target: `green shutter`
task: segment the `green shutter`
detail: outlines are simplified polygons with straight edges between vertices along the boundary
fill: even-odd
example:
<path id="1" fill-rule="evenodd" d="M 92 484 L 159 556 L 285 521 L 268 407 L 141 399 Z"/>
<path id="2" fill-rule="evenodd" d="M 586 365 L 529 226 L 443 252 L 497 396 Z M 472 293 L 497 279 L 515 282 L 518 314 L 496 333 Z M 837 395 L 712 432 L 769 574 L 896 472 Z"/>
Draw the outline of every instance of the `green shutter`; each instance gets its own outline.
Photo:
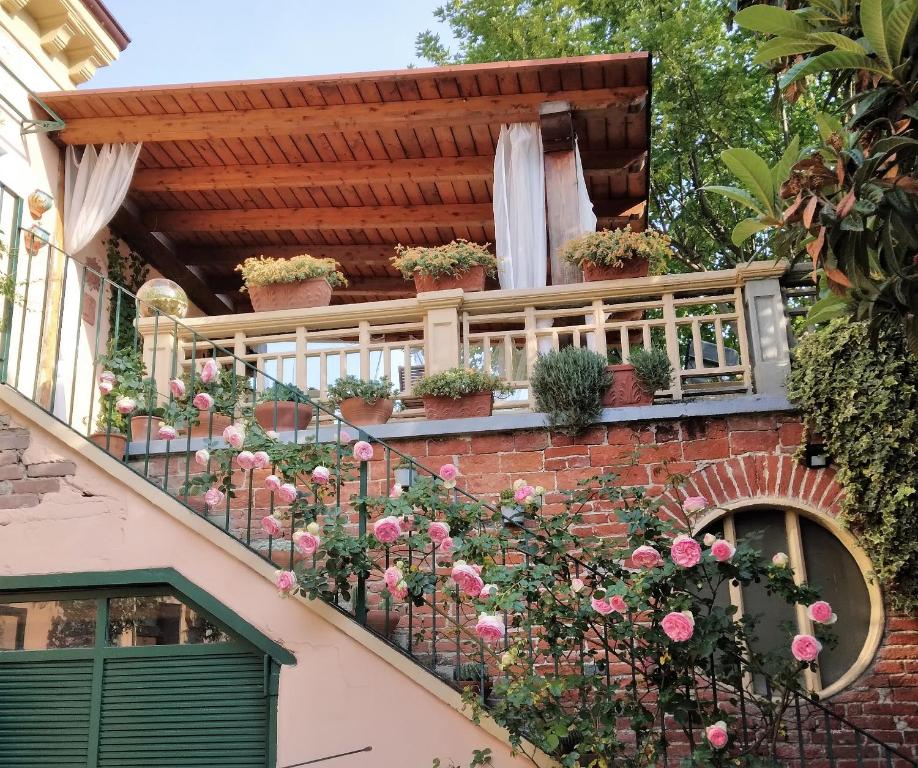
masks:
<path id="1" fill-rule="evenodd" d="M 263 768 L 267 765 L 269 714 L 264 657 L 253 653 L 219 653 L 189 655 L 161 655 L 126 658 L 109 657 L 104 661 L 98 766 L 102 768 L 212 768 L 216 766 L 248 766 Z"/>
<path id="2" fill-rule="evenodd" d="M 0 765 L 6 768 L 86 766 L 89 744 L 93 665 L 93 659 L 55 660 L 29 659 L 25 653 L 20 660 L 0 662 Z"/>

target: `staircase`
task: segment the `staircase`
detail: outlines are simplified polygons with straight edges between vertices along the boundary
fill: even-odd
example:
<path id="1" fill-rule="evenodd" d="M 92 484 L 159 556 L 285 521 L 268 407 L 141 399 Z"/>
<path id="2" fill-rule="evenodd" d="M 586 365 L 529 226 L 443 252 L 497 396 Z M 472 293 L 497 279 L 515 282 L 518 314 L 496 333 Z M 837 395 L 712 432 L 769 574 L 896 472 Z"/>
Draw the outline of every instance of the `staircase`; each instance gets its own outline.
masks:
<path id="1" fill-rule="evenodd" d="M 355 461 L 351 455 L 356 440 L 369 439 L 360 428 L 347 423 L 320 403 L 302 403 L 294 410 L 312 412 L 310 424 L 286 430 L 276 421 L 280 438 L 268 438 L 255 426 L 249 428 L 244 447 L 252 452 L 270 448 L 276 463 L 247 471 L 238 466 L 237 452 L 226 449 L 222 427 L 209 418 L 199 427 L 202 435 L 180 434 L 174 439 L 160 439 L 158 415 L 148 417 L 148 427 L 121 453 L 122 437 L 112 430 L 124 420 L 118 412 L 116 393 L 97 399 L 103 356 L 121 384 L 130 383 L 130 365 L 142 351 L 135 328 L 121 326 L 122 312 L 114 311 L 112 327 L 104 331 L 104 307 L 134 305 L 136 296 L 63 253 L 50 252 L 47 261 L 56 261 L 62 282 L 45 281 L 40 292 L 27 280 L 15 305 L 7 306 L 0 373 L 4 385 L 15 389 L 58 420 L 119 458 L 142 479 L 180 502 L 254 554 L 281 569 L 292 569 L 309 560 L 291 541 L 293 531 L 320 508 L 358 538 L 367 535 L 372 497 L 386 497 L 402 471 L 410 469 L 417 483 L 438 483 L 436 468 L 426 468 L 382 441 L 373 441 L 373 461 Z M 395 603 L 383 594 L 383 574 L 397 557 L 388 547 L 370 552 L 371 562 L 344 583 L 315 587 L 314 593 L 419 666 L 486 707 L 493 702 L 486 680 L 502 676 L 500 657 L 509 642 L 487 647 L 473 631 L 477 615 L 456 589 L 434 588 L 417 603 Z M 777 729 L 782 738 L 755 742 L 762 723 L 753 698 L 744 694 L 744 685 L 711 679 L 715 695 L 739 697 L 744 748 L 769 764 L 839 768 L 903 768 L 918 763 L 832 711 L 831 706 L 794 692 Z M 173 416 L 189 414 L 188 397 L 175 390 L 155 392 L 139 380 L 156 377 L 156 366 L 167 366 L 171 377 L 188 376 L 190 392 L 207 388 L 229 405 L 231 419 L 253 422 L 254 381 L 263 389 L 275 382 L 273 377 L 200 335 L 188 332 L 192 341 L 181 349 L 174 342 L 180 322 L 146 306 L 142 308 L 156 319 L 161 342 L 136 384 L 150 402 Z M 456 488 L 444 504 L 475 519 L 480 529 L 500 520 L 500 512 Z M 407 546 L 397 552 L 409 568 L 419 562 L 434 575 L 448 573 L 447 558 Z M 266 477 L 281 470 L 296 487 L 297 499 L 293 506 L 265 488 Z M 321 499 L 309 475 L 317 463 L 329 467 L 331 480 Z M 502 554 L 505 562 L 525 562 L 527 530 L 521 529 L 517 543 Z M 483 680 L 456 682 L 467 664 L 477 664 Z M 99 296 L 91 313 L 85 304 L 86 285 L 99 285 Z M 280 529 L 270 536 L 261 521 L 267 515 L 279 521 Z M 214 381 L 203 382 L 206 365 L 218 371 Z M 544 653 L 547 669 L 551 656 L 536 643 L 534 653 Z M 203 490 L 220 488 L 223 495 L 204 496 Z M 92 430 L 101 410 L 103 431 Z M 197 452 L 207 446 L 211 455 L 202 461 Z M 675 743 L 672 764 L 683 755 Z M 572 561 L 572 573 L 588 567 Z M 664 750 L 663 765 L 671 760 Z"/>

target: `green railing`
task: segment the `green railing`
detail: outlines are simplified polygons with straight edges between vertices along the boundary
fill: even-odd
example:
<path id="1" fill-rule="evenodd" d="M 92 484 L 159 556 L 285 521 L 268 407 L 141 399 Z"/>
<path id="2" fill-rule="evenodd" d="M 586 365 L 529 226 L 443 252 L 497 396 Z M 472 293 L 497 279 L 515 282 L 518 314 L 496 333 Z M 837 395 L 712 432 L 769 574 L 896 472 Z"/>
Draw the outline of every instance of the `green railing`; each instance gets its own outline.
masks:
<path id="1" fill-rule="evenodd" d="M 500 660 L 505 650 L 523 642 L 531 665 L 556 674 L 562 666 L 604 679 L 610 696 L 617 679 L 636 679 L 635 669 L 617 669 L 606 642 L 601 664 L 578 648 L 563 655 L 536 636 L 516 637 L 505 614 L 503 641 L 486 645 L 475 631 L 476 609 L 447 578 L 452 564 L 445 542 L 409 535 L 385 545 L 379 531 L 369 536 L 370 524 L 400 491 L 406 512 L 397 524 L 404 529 L 433 520 L 448 521 L 455 537 L 504 527 L 502 513 L 441 479 L 441 468 L 427 467 L 341 418 L 329 407 L 305 398 L 290 405 L 278 396 L 259 402 L 252 383 L 283 384 L 117 285 L 107 277 L 20 229 L 10 251 L 9 271 L 16 276 L 17 295 L 4 306 L 2 383 L 16 390 L 257 555 L 282 570 L 297 570 L 302 592 L 325 599 L 417 663 L 488 706 L 492 679 L 513 674 Z M 796 691 L 789 705 L 781 750 L 771 755 L 776 765 L 895 768 L 916 763 L 809 697 Z M 715 695 L 737 698 L 745 746 L 754 748 L 758 698 L 747 694 L 741 658 L 725 665 L 712 659 L 708 685 Z M 539 533 L 510 524 L 497 557 L 500 563 L 529 570 Z M 147 364 L 135 325 L 123 328 L 121 308 L 128 302 L 153 318 L 154 334 Z M 166 366 L 171 379 L 181 373 L 175 339 L 180 329 L 192 339 L 185 351 L 186 377 L 166 391 L 156 391 L 157 367 Z M 412 591 L 412 600 L 396 600 L 385 574 L 398 561 L 407 579 L 425 586 Z M 567 573 L 601 582 L 602 577 L 572 555 L 565 556 Z M 372 461 L 353 456 L 361 440 L 373 447 Z M 317 522 L 321 544 L 317 550 L 304 537 Z M 204 397 L 199 410 L 193 399 L 201 393 Z M 663 765 L 669 764 L 664 741 Z"/>

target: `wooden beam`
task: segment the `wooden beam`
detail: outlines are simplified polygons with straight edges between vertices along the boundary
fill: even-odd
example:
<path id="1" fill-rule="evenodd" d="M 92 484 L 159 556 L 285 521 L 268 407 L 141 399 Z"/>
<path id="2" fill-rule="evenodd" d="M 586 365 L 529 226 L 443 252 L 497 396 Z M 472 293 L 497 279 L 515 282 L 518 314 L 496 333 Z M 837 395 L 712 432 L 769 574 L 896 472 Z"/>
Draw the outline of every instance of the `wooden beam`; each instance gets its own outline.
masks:
<path id="1" fill-rule="evenodd" d="M 250 257 L 257 257 L 261 255 L 274 258 L 288 258 L 305 253 L 318 258 L 335 258 L 345 269 L 352 264 L 386 268 L 391 266 L 390 260 L 395 254 L 395 244 L 363 245 L 333 245 L 311 244 L 281 246 L 269 244 L 248 246 L 216 246 L 212 247 L 200 246 L 183 248 L 180 252 L 180 257 L 184 263 L 192 265 L 220 265 L 235 266 Z"/>
<path id="2" fill-rule="evenodd" d="M 594 203 L 594 212 L 598 219 L 617 218 L 631 219 L 634 218 L 643 218 L 646 206 L 646 200 L 641 198 L 612 198 L 614 199 L 599 200 Z"/>
<path id="3" fill-rule="evenodd" d="M 487 180 L 493 176 L 494 156 L 471 157 L 406 159 L 398 160 L 284 163 L 174 168 L 148 168 L 135 171 L 131 184 L 132 190 L 144 192 L 171 192 L 218 189 L 272 188 L 280 186 L 295 187 L 315 187 L 360 184 L 413 182 L 418 183 L 457 180 Z"/>
<path id="4" fill-rule="evenodd" d="M 278 230 L 319 230 L 420 227 L 483 226 L 493 222 L 492 204 L 453 204 L 449 205 L 290 208 L 274 209 L 182 210 L 148 211 L 144 216 L 144 222 L 150 230 L 164 232 Z"/>
<path id="5" fill-rule="evenodd" d="M 259 109 L 241 109 L 195 113 L 102 117 L 68 117 L 66 127 L 59 135 L 64 144 L 78 144 L 148 141 L 155 142 L 292 135 L 329 132 L 343 132 L 385 128 L 424 127 L 446 127 L 537 120 L 539 105 L 547 101 L 560 100 L 570 102 L 572 109 L 600 110 L 617 109 L 633 110 L 647 103 L 647 86 L 624 87 L 493 96 L 482 96 L 390 102 Z"/>
<path id="6" fill-rule="evenodd" d="M 585 175 L 590 176 L 610 175 L 624 171 L 631 172 L 639 172 L 644 169 L 647 157 L 647 150 L 630 148 L 602 151 L 581 151 L 581 160 Z"/>
<path id="7" fill-rule="evenodd" d="M 200 310 L 206 313 L 219 315 L 234 312 L 233 305 L 217 295 L 214 290 L 180 259 L 170 241 L 163 236 L 152 233 L 143 225 L 139 213 L 128 200 L 117 212 L 109 225 L 116 232 L 144 257 L 147 262 L 164 276 L 175 281 L 185 290 L 188 297 Z"/>

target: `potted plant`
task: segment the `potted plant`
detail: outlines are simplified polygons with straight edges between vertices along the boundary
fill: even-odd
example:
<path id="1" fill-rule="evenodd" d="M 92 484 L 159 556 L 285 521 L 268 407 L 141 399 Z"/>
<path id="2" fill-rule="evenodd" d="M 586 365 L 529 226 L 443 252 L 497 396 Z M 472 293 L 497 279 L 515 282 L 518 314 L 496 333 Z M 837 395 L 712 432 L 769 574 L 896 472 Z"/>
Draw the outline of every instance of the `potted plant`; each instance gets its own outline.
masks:
<path id="1" fill-rule="evenodd" d="M 517 479 L 510 488 L 501 491 L 499 497 L 501 515 L 505 523 L 519 526 L 523 525 L 527 515 L 532 516 L 539 510 L 545 491 L 543 486 L 531 486 L 522 479 Z"/>
<path id="2" fill-rule="evenodd" d="M 300 431 L 307 428 L 313 416 L 313 405 L 307 394 L 294 385 L 276 382 L 261 393 L 259 401 L 254 408 L 254 414 L 257 421 L 264 430 L 285 431 Z"/>
<path id="3" fill-rule="evenodd" d="M 188 421 L 191 425 L 191 437 L 214 437 L 222 435 L 223 431 L 235 421 L 240 404 L 251 394 L 251 388 L 247 380 L 236 374 L 234 369 L 211 365 L 207 375 L 203 371 L 193 377 L 186 377 L 187 403 L 189 407 Z M 207 394 L 210 399 L 200 397 Z M 206 406 L 209 401 L 210 408 L 198 406 Z"/>
<path id="4" fill-rule="evenodd" d="M 456 666 L 453 671 L 453 678 L 463 692 L 472 691 L 478 697 L 486 700 L 490 695 L 492 687 L 491 679 L 484 664 L 478 663 L 464 663 Z"/>
<path id="5" fill-rule="evenodd" d="M 235 268 L 242 273 L 244 285 L 241 291 L 249 293 L 255 311 L 265 311 L 326 306 L 330 303 L 332 288 L 347 285 L 347 281 L 335 260 L 330 258 L 316 258 L 304 254 L 288 259 L 263 257 L 249 258 Z"/>
<path id="6" fill-rule="evenodd" d="M 421 378 L 414 386 L 414 394 L 422 398 L 427 419 L 461 418 L 491 416 L 494 395 L 509 394 L 512 390 L 503 380 L 496 376 L 472 369 L 455 368 Z"/>
<path id="7" fill-rule="evenodd" d="M 399 245 L 396 250 L 398 255 L 390 260 L 406 280 L 414 279 L 417 293 L 458 288 L 468 291 L 480 291 L 484 289 L 486 276 L 495 276 L 497 263 L 495 256 L 487 250 L 487 246 L 458 239 L 444 245 L 429 247 L 407 247 Z"/>
<path id="8" fill-rule="evenodd" d="M 561 255 L 564 260 L 581 268 L 586 282 L 647 276 L 651 271 L 655 274 L 662 272 L 667 258 L 673 254 L 668 237 L 653 230 L 638 232 L 625 228 L 588 233 L 565 243 L 561 250 Z"/>
<path id="9" fill-rule="evenodd" d="M 365 425 L 382 424 L 388 421 L 393 412 L 397 391 L 387 377 L 365 381 L 350 375 L 340 378 L 328 388 L 328 400 L 331 406 L 339 408 L 342 418 L 355 425 Z"/>
<path id="10" fill-rule="evenodd" d="M 123 460 L 126 452 L 127 440 L 126 436 L 116 428 L 107 429 L 101 428 L 92 432 L 89 437 L 90 441 L 105 450 L 118 460 Z"/>
<path id="11" fill-rule="evenodd" d="M 630 354 L 629 363 L 608 365 L 613 378 L 603 396 L 602 405 L 609 407 L 618 407 L 632 405 L 647 405 L 652 404 L 655 391 L 670 387 L 673 374 L 673 367 L 666 352 L 655 347 L 648 350 L 641 348 L 633 350 Z"/>
<path id="12" fill-rule="evenodd" d="M 112 341 L 106 354 L 99 357 L 97 364 L 100 370 L 97 384 L 100 395 L 96 429 L 90 436 L 91 440 L 120 458 L 124 456 L 127 439 L 130 434 L 130 422 L 139 404 L 144 405 L 151 396 L 152 380 L 145 378 L 146 373 L 140 350 L 132 347 L 119 349 Z"/>
<path id="13" fill-rule="evenodd" d="M 368 609 L 366 613 L 366 626 L 378 634 L 385 637 L 391 637 L 395 631 L 401 619 L 401 615 L 400 611 L 397 607 L 390 605 L 387 610 L 384 603 L 384 607 Z"/>
<path id="14" fill-rule="evenodd" d="M 596 420 L 601 412 L 603 394 L 613 381 L 603 356 L 589 349 L 571 346 L 539 356 L 535 363 L 530 380 L 537 410 L 546 413 L 550 427 L 567 434 L 577 434 Z"/>

